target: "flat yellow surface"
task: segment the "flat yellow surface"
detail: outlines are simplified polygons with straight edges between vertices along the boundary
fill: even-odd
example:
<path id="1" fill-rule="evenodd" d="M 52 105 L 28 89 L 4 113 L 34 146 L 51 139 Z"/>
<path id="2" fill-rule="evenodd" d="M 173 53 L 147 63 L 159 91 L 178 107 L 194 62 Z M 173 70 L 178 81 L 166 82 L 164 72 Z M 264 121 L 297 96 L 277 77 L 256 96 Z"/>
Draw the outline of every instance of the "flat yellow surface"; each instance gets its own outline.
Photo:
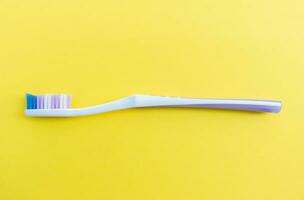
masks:
<path id="1" fill-rule="evenodd" d="M 271 0 L 259 0 L 255 1 L 237 0 L 228 1 L 222 0 L 116 0 L 112 1 L 98 0 L 0 0 L 0 90 L 2 94 L 0 100 L 0 200 L 9 200 L 203 200 L 304 200 L 304 90 L 304 2 L 300 0 L 279 1 Z M 160 95 L 194 97 L 245 98 L 272 99 L 282 100 L 284 105 L 281 114 L 261 114 L 242 112 L 196 109 L 134 109 L 81 118 L 58 119 L 28 118 L 22 115 L 25 107 L 24 92 L 41 93 L 70 93 L 73 97 L 73 105 L 77 107 L 96 104 L 137 93 Z"/>

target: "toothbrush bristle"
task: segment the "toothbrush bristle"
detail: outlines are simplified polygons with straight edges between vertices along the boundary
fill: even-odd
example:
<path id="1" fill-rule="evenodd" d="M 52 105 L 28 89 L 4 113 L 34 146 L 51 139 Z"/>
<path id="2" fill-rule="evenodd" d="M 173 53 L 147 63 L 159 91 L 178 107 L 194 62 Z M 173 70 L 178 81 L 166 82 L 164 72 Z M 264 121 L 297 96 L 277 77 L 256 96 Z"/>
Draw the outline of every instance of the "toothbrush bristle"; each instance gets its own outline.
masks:
<path id="1" fill-rule="evenodd" d="M 54 94 L 38 95 L 26 94 L 26 108 L 29 109 L 67 109 L 71 108 L 71 98 L 69 95 L 63 94 Z"/>

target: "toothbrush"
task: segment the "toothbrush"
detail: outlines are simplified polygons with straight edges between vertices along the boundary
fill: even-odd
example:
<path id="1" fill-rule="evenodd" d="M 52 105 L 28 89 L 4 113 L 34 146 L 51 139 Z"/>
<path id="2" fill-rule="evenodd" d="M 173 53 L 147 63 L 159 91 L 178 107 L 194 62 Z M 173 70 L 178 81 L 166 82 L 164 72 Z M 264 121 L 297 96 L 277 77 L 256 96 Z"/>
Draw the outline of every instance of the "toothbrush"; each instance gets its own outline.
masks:
<path id="1" fill-rule="evenodd" d="M 265 100 L 234 99 L 204 99 L 194 98 L 172 97 L 162 96 L 140 95 L 134 95 L 123 98 L 106 103 L 89 107 L 75 108 L 71 108 L 71 96 L 64 94 L 56 94 L 38 95 L 26 94 L 27 107 L 25 111 L 25 115 L 35 117 L 72 117 L 89 115 L 125 109 L 131 108 L 150 107 L 181 107 L 204 108 L 229 109 L 234 110 L 240 110 L 262 112 L 272 112 L 276 113 L 280 111 L 282 105 L 281 101 Z"/>

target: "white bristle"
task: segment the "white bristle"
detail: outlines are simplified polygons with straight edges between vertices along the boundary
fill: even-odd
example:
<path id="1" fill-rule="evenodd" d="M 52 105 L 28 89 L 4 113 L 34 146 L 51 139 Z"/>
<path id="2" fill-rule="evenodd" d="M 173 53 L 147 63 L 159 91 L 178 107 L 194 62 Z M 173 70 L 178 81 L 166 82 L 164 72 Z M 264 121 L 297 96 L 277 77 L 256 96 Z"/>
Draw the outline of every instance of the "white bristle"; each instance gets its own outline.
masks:
<path id="1" fill-rule="evenodd" d="M 46 96 L 47 98 L 47 109 L 51 109 L 51 103 L 52 95 L 48 95 Z"/>
<path id="2" fill-rule="evenodd" d="M 48 109 L 48 95 L 45 95 L 44 98 L 44 106 L 45 104 L 44 109 Z"/>
<path id="3" fill-rule="evenodd" d="M 67 107 L 66 104 L 67 106 L 67 95 L 62 95 L 63 102 L 62 107 L 64 109 L 68 108 Z"/>
<path id="4" fill-rule="evenodd" d="M 63 108 L 66 109 L 67 107 L 67 102 L 68 98 L 67 100 L 67 95 L 63 95 Z"/>
<path id="5" fill-rule="evenodd" d="M 60 98 L 60 105 L 59 106 L 61 110 L 63 107 L 63 99 L 64 101 L 63 96 L 61 93 Z"/>
<path id="6" fill-rule="evenodd" d="M 43 100 L 43 108 L 46 109 L 47 109 L 47 100 L 46 95 L 44 95 Z"/>
<path id="7" fill-rule="evenodd" d="M 48 109 L 48 95 L 45 95 L 44 98 L 44 109 Z"/>

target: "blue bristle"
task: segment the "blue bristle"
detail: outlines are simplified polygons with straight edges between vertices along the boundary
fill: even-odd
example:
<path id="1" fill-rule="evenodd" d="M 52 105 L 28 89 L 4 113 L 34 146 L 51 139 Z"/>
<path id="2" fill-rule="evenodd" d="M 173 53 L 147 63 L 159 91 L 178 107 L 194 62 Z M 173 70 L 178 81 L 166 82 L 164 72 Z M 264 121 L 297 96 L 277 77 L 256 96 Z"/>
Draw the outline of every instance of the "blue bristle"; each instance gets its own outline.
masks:
<path id="1" fill-rule="evenodd" d="M 31 108 L 32 110 L 34 106 L 33 96 L 33 95 L 30 96 Z"/>
<path id="2" fill-rule="evenodd" d="M 27 109 L 31 109 L 31 98 L 30 94 L 26 94 L 26 99 Z"/>
<path id="3" fill-rule="evenodd" d="M 33 109 L 37 109 L 37 96 L 34 96 L 33 94 Z"/>
<path id="4" fill-rule="evenodd" d="M 27 109 L 36 109 L 37 107 L 37 97 L 33 95 L 29 94 L 26 94 L 26 97 Z"/>

